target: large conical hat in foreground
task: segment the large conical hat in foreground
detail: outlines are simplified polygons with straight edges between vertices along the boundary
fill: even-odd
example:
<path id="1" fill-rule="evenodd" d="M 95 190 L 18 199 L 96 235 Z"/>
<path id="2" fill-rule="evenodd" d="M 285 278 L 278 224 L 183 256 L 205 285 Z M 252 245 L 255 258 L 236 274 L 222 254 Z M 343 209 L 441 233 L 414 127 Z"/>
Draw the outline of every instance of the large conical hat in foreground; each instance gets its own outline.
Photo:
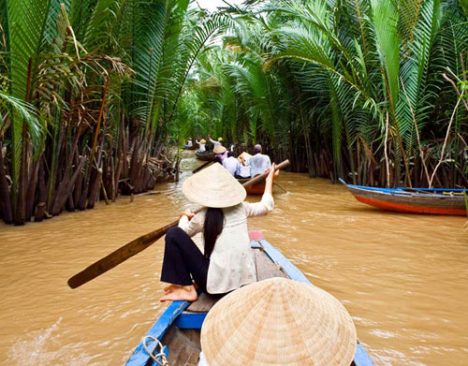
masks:
<path id="1" fill-rule="evenodd" d="M 246 197 L 246 192 L 243 186 L 223 167 L 219 163 L 215 163 L 185 180 L 182 190 L 188 200 L 206 207 L 221 208 L 234 206 L 242 202 Z"/>
<path id="2" fill-rule="evenodd" d="M 357 339 L 355 327 L 350 316 L 342 304 L 330 294 L 315 286 L 283 278 L 272 278 L 243 287 L 222 298 L 209 312 L 204 322 L 201 333 L 201 347 L 209 366 L 256 365 L 254 366 L 279 365 L 349 366 L 353 360 Z"/>

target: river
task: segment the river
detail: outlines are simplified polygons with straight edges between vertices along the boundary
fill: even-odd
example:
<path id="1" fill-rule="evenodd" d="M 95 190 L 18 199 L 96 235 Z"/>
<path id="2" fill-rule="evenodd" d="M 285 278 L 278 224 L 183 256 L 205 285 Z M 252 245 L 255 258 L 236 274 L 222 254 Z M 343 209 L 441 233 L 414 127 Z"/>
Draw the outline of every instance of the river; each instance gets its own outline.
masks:
<path id="1" fill-rule="evenodd" d="M 327 180 L 311 179 L 302 174 L 281 173 L 275 191 L 276 209 L 270 216 L 249 220 L 251 229 L 264 229 L 266 238 L 276 246 L 316 284 L 342 301 L 354 319 L 360 340 L 368 350 L 376 365 L 440 365 L 463 366 L 468 364 L 468 234 L 464 218 L 396 214 L 379 211 L 357 202 L 343 186 L 330 184 Z M 13 227 L 0 224 L 0 365 L 122 365 L 165 306 L 158 301 L 163 291 L 159 279 L 163 247 L 162 240 L 104 275 L 75 290 L 68 289 L 66 282 L 70 276 L 132 239 L 170 222 L 188 205 L 180 190 L 181 183 L 169 183 L 156 186 L 154 194 L 137 196 L 132 203 L 127 196 L 110 205 L 98 204 L 95 210 L 73 213 L 66 213 L 42 223 L 32 223 L 22 227 Z M 182 169 L 189 173 L 199 163 L 187 155 L 182 161 Z"/>

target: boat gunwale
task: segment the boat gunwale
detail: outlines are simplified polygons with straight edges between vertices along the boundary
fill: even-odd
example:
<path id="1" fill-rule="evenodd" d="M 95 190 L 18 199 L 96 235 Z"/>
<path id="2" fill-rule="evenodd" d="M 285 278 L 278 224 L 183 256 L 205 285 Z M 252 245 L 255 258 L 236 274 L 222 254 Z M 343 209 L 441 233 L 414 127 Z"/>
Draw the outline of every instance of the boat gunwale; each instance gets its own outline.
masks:
<path id="1" fill-rule="evenodd" d="M 375 192 L 383 194 L 409 196 L 413 195 L 423 197 L 428 197 L 459 198 L 464 196 L 452 196 L 449 194 L 443 195 L 443 192 L 464 193 L 468 193 L 468 188 L 418 188 L 398 187 L 394 188 L 376 187 L 366 186 L 351 184 L 346 183 L 343 179 L 339 178 L 340 182 L 350 189 L 355 189 L 360 191 Z M 423 194 L 417 194 L 419 193 L 425 193 Z"/>

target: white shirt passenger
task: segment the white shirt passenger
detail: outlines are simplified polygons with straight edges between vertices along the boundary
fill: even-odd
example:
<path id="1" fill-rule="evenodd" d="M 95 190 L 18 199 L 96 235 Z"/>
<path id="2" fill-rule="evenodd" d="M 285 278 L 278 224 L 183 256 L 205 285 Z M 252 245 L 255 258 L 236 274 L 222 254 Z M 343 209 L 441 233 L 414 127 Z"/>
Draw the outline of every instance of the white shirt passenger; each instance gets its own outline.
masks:
<path id="1" fill-rule="evenodd" d="M 219 141 L 214 140 L 210 138 L 209 137 L 210 142 L 215 146 L 213 148 L 217 146 L 220 146 L 221 144 L 221 142 Z"/>
<path id="2" fill-rule="evenodd" d="M 237 170 L 235 174 L 240 177 L 245 178 L 249 178 L 251 175 L 251 169 L 249 165 L 246 163 L 244 166 L 243 164 L 239 162 L 239 165 Z"/>
<path id="3" fill-rule="evenodd" d="M 232 176 L 235 176 L 236 173 L 240 164 L 238 160 L 236 158 L 232 157 L 227 157 L 222 160 L 222 164 L 225 169 L 227 169 Z"/>
<path id="4" fill-rule="evenodd" d="M 247 217 L 264 215 L 273 210 L 274 206 L 274 201 L 272 195 L 267 193 L 262 196 L 261 201 L 255 203 L 243 202 L 233 207 L 223 208 L 225 220 L 223 230 L 216 240 L 215 246 L 210 258 L 207 280 L 207 291 L 211 294 L 219 294 L 226 293 L 249 283 L 256 282 L 256 271 L 254 259 L 250 244 L 247 222 Z M 187 233 L 191 237 L 203 231 L 206 209 L 198 213 L 189 221 L 186 216 L 182 216 L 179 222 L 179 227 Z"/>
<path id="5" fill-rule="evenodd" d="M 199 147 L 198 151 L 201 152 L 205 152 L 206 150 L 206 144 L 204 144 L 200 143 L 197 139 L 196 142 L 199 146 Z"/>
<path id="6" fill-rule="evenodd" d="M 250 166 L 251 170 L 251 177 L 253 177 L 259 174 L 263 174 L 265 171 L 271 167 L 271 161 L 269 156 L 259 153 L 256 154 L 249 158 L 248 162 Z"/>

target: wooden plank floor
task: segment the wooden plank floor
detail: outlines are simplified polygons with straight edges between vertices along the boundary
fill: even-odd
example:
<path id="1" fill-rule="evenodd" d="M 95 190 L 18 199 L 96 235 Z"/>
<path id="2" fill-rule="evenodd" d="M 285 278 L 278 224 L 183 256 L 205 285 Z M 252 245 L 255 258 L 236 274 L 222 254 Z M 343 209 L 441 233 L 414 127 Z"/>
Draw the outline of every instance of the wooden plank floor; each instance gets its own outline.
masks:
<path id="1" fill-rule="evenodd" d="M 263 250 L 259 249 L 252 249 L 254 256 L 255 263 L 256 267 L 257 281 L 275 277 L 287 277 L 280 267 L 271 261 L 271 260 Z M 210 296 L 210 295 L 203 293 L 199 298 L 188 307 L 187 311 L 194 312 L 208 312 L 211 308 L 219 299 L 219 297 Z"/>
<path id="2" fill-rule="evenodd" d="M 257 276 L 257 281 L 265 280 L 266 279 L 276 277 L 288 277 L 281 269 L 277 264 L 273 263 L 266 253 L 259 249 L 254 249 L 254 253 L 256 266 Z"/>

